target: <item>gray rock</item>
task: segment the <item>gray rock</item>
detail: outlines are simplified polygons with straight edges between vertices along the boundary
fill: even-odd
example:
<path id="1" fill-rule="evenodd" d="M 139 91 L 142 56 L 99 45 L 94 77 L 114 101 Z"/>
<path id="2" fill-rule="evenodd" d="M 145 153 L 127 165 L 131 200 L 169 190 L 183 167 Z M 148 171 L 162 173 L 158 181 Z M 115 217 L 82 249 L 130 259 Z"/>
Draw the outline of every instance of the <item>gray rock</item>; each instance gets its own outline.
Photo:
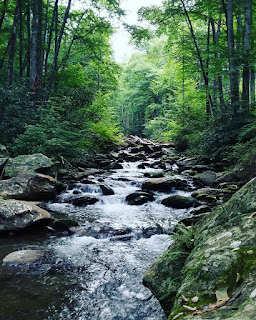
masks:
<path id="1" fill-rule="evenodd" d="M 33 173 L 26 172 L 28 173 L 21 173 L 15 177 L 7 180 L 0 180 L 0 195 L 3 197 L 16 199 L 23 200 L 33 201 L 42 200 L 50 200 L 54 198 L 56 191 L 57 187 L 57 183 L 55 179 L 49 176 L 38 173 Z"/>
<path id="2" fill-rule="evenodd" d="M 81 196 L 69 201 L 71 203 L 75 206 L 84 207 L 82 206 L 92 205 L 99 201 L 99 199 L 87 196 Z"/>
<path id="3" fill-rule="evenodd" d="M 213 171 L 205 171 L 201 173 L 198 176 L 199 181 L 205 185 L 207 186 L 211 186 L 215 184 L 216 184 L 217 176 L 217 174 Z"/>
<path id="4" fill-rule="evenodd" d="M 21 155 L 15 158 L 9 158 L 5 171 L 5 176 L 11 177 L 15 177 L 19 174 L 27 172 L 45 172 L 45 170 L 49 169 L 53 164 L 53 163 L 49 158 L 42 154 L 40 153 L 36 153 L 38 154 L 28 155 Z M 1 158 L 0 160 L 0 164 L 4 162 L 7 158 Z"/>
<path id="5" fill-rule="evenodd" d="M 142 205 L 150 201 L 154 201 L 154 197 L 151 193 L 143 191 L 138 191 L 136 192 L 131 194 L 126 197 L 126 201 L 127 201 L 129 205 Z"/>
<path id="6" fill-rule="evenodd" d="M 174 196 L 170 196 L 162 200 L 162 204 L 168 207 L 172 207 L 178 209 L 183 209 L 192 207 L 195 203 L 196 201 L 195 199 L 191 197 L 187 197 L 178 195 L 172 195 Z"/>
<path id="7" fill-rule="evenodd" d="M 186 180 L 178 178 L 172 177 L 165 177 L 161 178 L 155 178 L 149 179 L 143 182 L 142 185 L 142 189 L 152 190 L 155 191 L 161 191 L 170 192 L 173 187 L 177 188 L 182 189 L 187 187 L 187 183 Z"/>
<path id="8" fill-rule="evenodd" d="M 38 207 L 36 204 L 29 202 L 13 200 L 0 200 L 0 231 L 17 231 L 31 226 L 35 223 L 42 222 L 48 223 L 51 219 L 51 215 L 45 210 Z"/>
<path id="9" fill-rule="evenodd" d="M 40 250 L 22 250 L 18 251 L 12 252 L 6 256 L 3 260 L 3 265 L 16 266 L 22 265 L 37 264 L 41 264 L 45 257 L 45 252 Z"/>

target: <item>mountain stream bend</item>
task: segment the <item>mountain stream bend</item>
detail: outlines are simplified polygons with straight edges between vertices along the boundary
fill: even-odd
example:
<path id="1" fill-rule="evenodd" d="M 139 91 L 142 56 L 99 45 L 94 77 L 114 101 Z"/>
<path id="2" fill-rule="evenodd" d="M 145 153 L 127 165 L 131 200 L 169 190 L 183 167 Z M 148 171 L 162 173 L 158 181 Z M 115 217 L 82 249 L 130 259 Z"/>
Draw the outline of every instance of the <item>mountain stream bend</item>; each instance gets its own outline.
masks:
<path id="1" fill-rule="evenodd" d="M 157 160 L 148 158 L 148 165 L 143 170 L 137 167 L 143 162 L 122 162 L 123 169 L 113 170 L 107 174 L 96 175 L 91 178 L 93 184 L 78 183 L 59 195 L 57 202 L 47 204 L 48 209 L 75 220 L 80 224 L 73 235 L 55 236 L 25 236 L 8 240 L 0 239 L 0 252 L 2 256 L 10 250 L 10 245 L 13 250 L 28 249 L 43 249 L 49 251 L 56 257 L 55 262 L 58 268 L 25 274 L 21 272 L 0 272 L 1 287 L 0 292 L 1 299 L 0 314 L 0 319 L 21 320 L 37 320 L 41 319 L 54 320 L 66 319 L 81 320 L 144 320 L 159 320 L 166 319 L 159 303 L 148 289 L 143 286 L 142 281 L 143 274 L 152 262 L 163 252 L 167 249 L 171 242 L 168 232 L 172 230 L 177 222 L 188 215 L 188 210 L 168 208 L 161 204 L 161 200 L 166 197 L 166 193 L 155 192 L 155 201 L 138 206 L 128 205 L 125 200 L 126 196 L 140 189 L 145 173 L 158 174 L 162 169 L 153 169 L 152 164 Z M 97 203 L 83 207 L 77 207 L 64 201 L 74 194 L 93 196 L 100 199 Z M 115 195 L 103 195 L 99 182 L 112 188 Z M 185 195 L 189 192 L 172 190 L 172 193 Z"/>

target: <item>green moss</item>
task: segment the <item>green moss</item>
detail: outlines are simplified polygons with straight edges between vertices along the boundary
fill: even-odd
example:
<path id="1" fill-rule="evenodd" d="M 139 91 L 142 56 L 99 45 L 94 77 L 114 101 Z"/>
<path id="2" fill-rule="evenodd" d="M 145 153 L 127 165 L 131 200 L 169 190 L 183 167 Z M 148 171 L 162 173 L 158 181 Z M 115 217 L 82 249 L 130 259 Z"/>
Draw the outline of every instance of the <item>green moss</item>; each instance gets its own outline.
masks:
<path id="1" fill-rule="evenodd" d="M 197 199 L 203 199 L 201 198 L 208 199 L 216 200 L 216 197 L 205 193 L 203 193 L 196 196 Z"/>

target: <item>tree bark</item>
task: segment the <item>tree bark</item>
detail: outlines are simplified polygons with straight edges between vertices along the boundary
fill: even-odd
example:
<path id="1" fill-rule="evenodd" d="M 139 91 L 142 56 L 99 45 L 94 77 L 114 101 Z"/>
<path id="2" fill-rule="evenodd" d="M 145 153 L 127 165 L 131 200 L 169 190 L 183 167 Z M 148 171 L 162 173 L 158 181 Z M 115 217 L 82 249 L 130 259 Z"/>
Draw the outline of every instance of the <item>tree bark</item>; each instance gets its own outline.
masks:
<path id="1" fill-rule="evenodd" d="M 27 78 L 30 82 L 31 68 L 31 30 L 30 11 L 30 7 L 29 3 L 27 3 L 26 14 L 27 33 Z"/>
<path id="2" fill-rule="evenodd" d="M 52 39 L 53 32 L 54 28 L 55 20 L 55 16 L 57 12 L 58 4 L 58 0 L 55 1 L 55 3 L 52 18 L 50 30 L 49 34 L 47 50 L 46 49 L 44 64 L 44 71 L 45 75 L 47 73 L 48 67 L 47 65 L 50 52 Z"/>
<path id="3" fill-rule="evenodd" d="M 10 42 L 9 57 L 7 73 L 6 88 L 8 89 L 12 84 L 13 71 L 14 63 L 15 48 L 17 35 L 17 25 L 19 16 L 20 0 L 17 0 L 16 5 L 13 22 L 12 32 Z"/>
<path id="4" fill-rule="evenodd" d="M 3 9 L 0 19 L 0 30 L 1 28 L 5 17 L 6 11 L 7 0 L 4 0 L 3 5 Z"/>
<path id="5" fill-rule="evenodd" d="M 243 53 L 244 59 L 243 74 L 243 91 L 242 98 L 243 102 L 244 112 L 247 113 L 249 112 L 249 105 L 250 89 L 249 91 L 250 85 L 250 70 L 249 61 L 251 45 L 251 41 L 252 21 L 252 1 L 250 0 L 245 0 L 245 13 L 244 28 L 244 32 Z"/>
<path id="6" fill-rule="evenodd" d="M 231 100 L 231 104 L 234 114 L 237 114 L 238 109 L 239 105 L 239 73 L 237 70 L 237 66 L 235 54 L 236 54 L 235 50 L 234 33 L 234 26 L 233 15 L 234 9 L 233 0 L 228 0 L 227 13 L 226 18 L 227 16 L 227 22 L 226 20 L 227 28 L 228 47 L 229 57 L 229 62 L 230 82 Z"/>
<path id="7" fill-rule="evenodd" d="M 48 101 L 51 89 L 53 82 L 54 75 L 57 68 L 58 57 L 60 49 L 62 37 L 63 37 L 65 27 L 69 14 L 72 0 L 69 0 L 68 5 L 66 9 L 65 15 L 60 32 L 60 34 L 57 43 L 57 47 L 56 47 L 54 59 L 50 76 L 49 82 L 46 93 L 45 100 Z"/>
<path id="8" fill-rule="evenodd" d="M 19 75 L 21 80 L 23 77 L 23 26 L 22 9 L 22 4 L 20 0 L 19 17 Z"/>
<path id="9" fill-rule="evenodd" d="M 209 84 L 209 80 L 206 73 L 202 57 L 198 46 L 194 31 L 192 23 L 188 12 L 186 8 L 186 6 L 184 0 L 180 0 L 182 4 L 184 12 L 186 16 L 190 31 L 192 37 L 196 50 L 197 56 L 199 61 L 200 67 L 203 77 L 206 88 L 207 89 L 209 94 L 208 95 L 207 99 L 209 99 L 209 102 L 210 108 L 212 111 L 213 104 L 211 95 L 209 92 Z M 207 109 L 207 113 L 208 115 L 208 111 Z"/>
<path id="10" fill-rule="evenodd" d="M 38 33 L 37 26 L 37 0 L 33 0 L 32 11 L 32 31 L 31 46 L 32 44 L 31 51 L 31 70 L 30 79 L 31 89 L 35 92 L 34 88 L 36 80 L 37 72 L 37 31 Z"/>

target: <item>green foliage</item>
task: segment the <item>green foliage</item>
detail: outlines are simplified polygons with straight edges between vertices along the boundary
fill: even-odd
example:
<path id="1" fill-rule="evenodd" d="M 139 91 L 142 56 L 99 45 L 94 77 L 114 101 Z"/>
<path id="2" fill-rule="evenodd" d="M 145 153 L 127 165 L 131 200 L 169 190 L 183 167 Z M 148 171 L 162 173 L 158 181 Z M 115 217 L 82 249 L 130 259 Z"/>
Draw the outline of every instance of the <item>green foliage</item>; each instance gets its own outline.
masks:
<path id="1" fill-rule="evenodd" d="M 56 158 L 62 156 L 70 159 L 76 157 L 79 152 L 79 140 L 82 138 L 83 132 L 74 127 L 71 123 L 65 120 L 62 120 L 58 112 L 52 109 L 44 113 L 39 123 L 32 125 L 27 125 L 24 133 L 16 138 L 10 148 L 11 152 L 15 155 L 22 154 L 31 154 L 40 152 L 48 156 Z"/>

